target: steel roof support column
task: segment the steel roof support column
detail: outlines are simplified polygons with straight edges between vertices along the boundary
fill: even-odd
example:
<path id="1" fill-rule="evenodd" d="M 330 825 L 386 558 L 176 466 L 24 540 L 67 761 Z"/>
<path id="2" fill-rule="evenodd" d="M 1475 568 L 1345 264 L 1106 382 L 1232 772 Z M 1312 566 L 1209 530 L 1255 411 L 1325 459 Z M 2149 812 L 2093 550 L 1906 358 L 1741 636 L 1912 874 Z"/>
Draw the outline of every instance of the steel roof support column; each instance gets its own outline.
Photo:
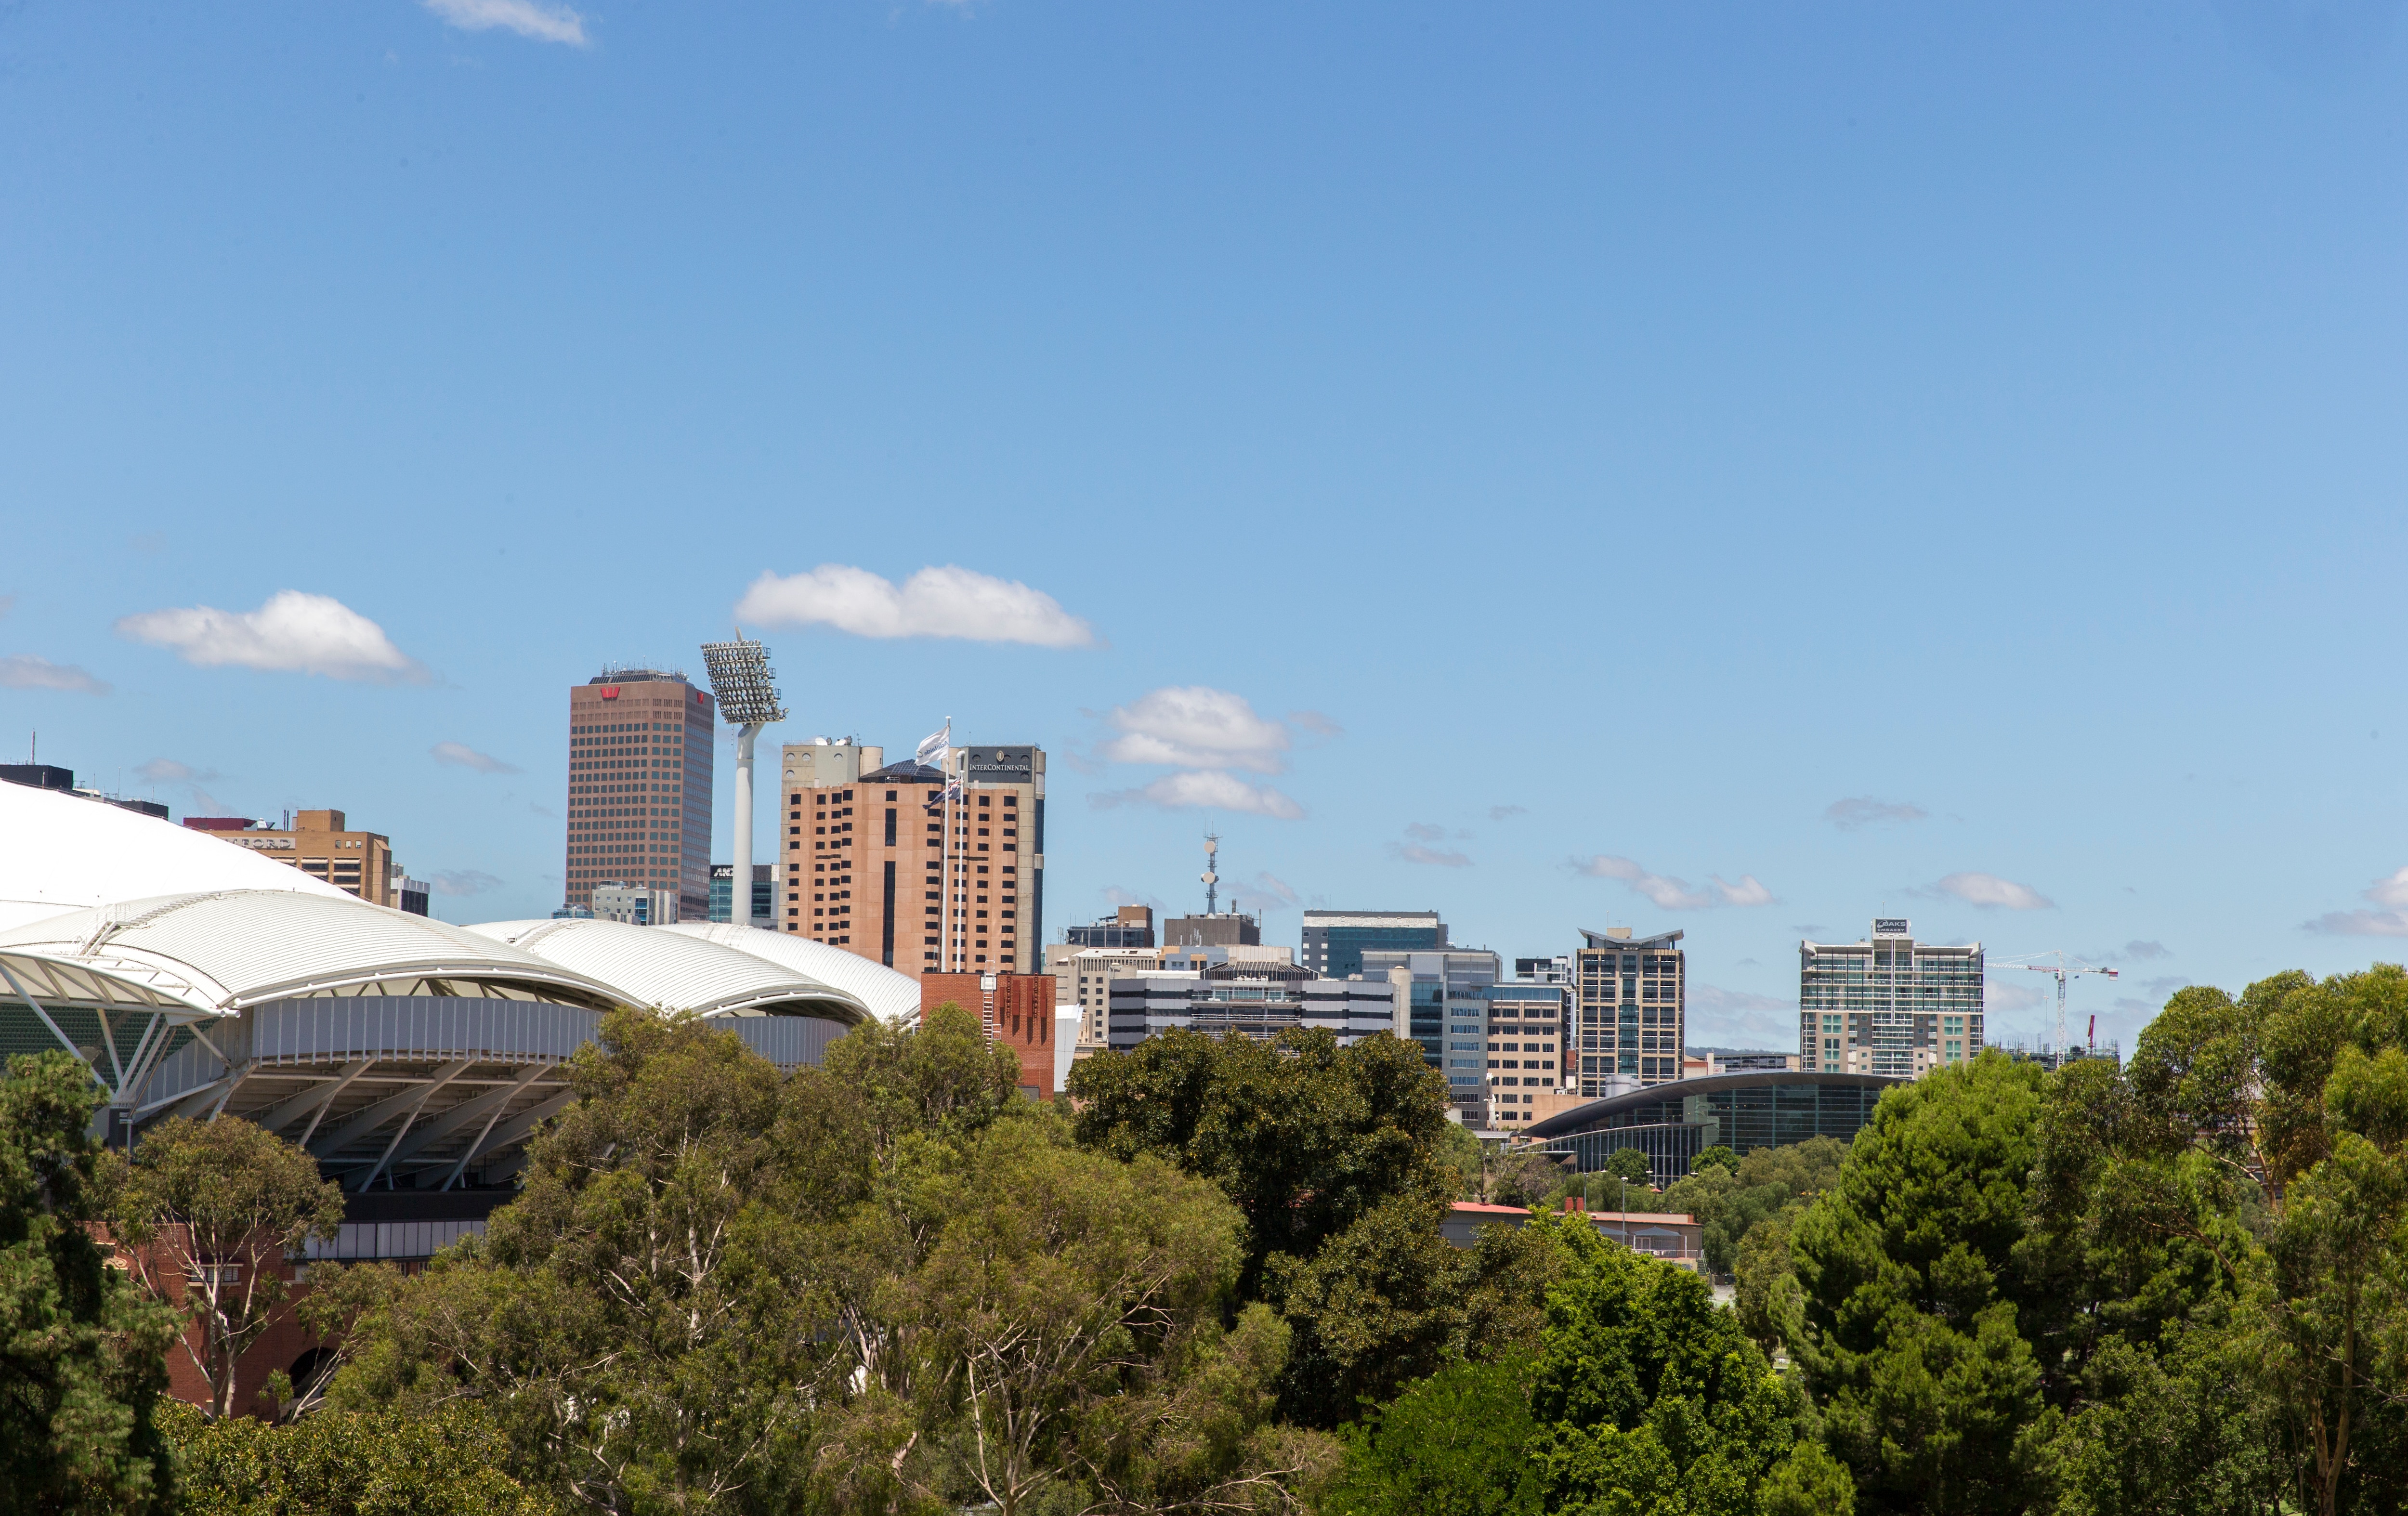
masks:
<path id="1" fill-rule="evenodd" d="M 5 979 L 14 993 L 27 1004 L 63 1047 L 79 1063 L 83 1062 L 80 1052 L 43 1008 L 8 969 L 5 963 L 0 963 L 0 979 Z M 85 1064 L 88 1073 L 113 1099 L 115 1092 L 110 1090 L 107 1081 L 92 1065 Z"/>

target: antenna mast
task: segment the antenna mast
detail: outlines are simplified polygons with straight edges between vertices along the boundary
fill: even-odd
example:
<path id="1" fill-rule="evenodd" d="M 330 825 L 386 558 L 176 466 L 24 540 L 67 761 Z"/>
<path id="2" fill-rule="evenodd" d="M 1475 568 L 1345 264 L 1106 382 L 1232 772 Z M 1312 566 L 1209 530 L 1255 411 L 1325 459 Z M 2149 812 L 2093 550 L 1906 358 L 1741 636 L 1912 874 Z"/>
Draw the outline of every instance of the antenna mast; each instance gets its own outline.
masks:
<path id="1" fill-rule="evenodd" d="M 1219 838 L 1216 832 L 1208 831 L 1205 837 L 1206 867 L 1199 880 L 1207 885 L 1207 915 L 1216 914 L 1217 910 L 1217 854 Z"/>

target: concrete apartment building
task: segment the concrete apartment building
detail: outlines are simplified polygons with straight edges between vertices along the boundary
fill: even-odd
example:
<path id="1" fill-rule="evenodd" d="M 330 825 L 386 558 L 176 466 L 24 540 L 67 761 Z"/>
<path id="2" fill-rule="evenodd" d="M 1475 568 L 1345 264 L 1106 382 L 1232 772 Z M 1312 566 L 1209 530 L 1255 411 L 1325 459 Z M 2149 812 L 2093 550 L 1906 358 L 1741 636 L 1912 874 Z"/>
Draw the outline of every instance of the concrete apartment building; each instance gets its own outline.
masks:
<path id="1" fill-rule="evenodd" d="M 1148 1038 L 1179 1027 L 1216 1037 L 1233 1032 L 1265 1040 L 1288 1028 L 1326 1028 L 1344 1045 L 1394 1030 L 1395 998 L 1386 979 L 1337 980 L 1317 978 L 1302 966 L 1276 960 L 1226 957 L 1202 969 L 1114 976 L 1110 986 L 1108 1045 L 1115 1051 L 1130 1051 Z"/>
<path id="2" fill-rule="evenodd" d="M 1230 911 L 1167 918 L 1162 928 L 1163 947 L 1227 947 L 1262 945 L 1258 918 L 1240 912 Z"/>
<path id="3" fill-rule="evenodd" d="M 333 808 L 295 812 L 291 828 L 271 827 L 247 818 L 224 817 L 187 818 L 183 825 L 289 865 L 370 903 L 403 909 L 405 879 L 393 861 L 389 838 L 381 834 L 348 829 L 346 813 Z M 415 894 L 420 908 L 412 913 L 425 915 L 423 886 Z"/>
<path id="4" fill-rule="evenodd" d="M 1581 1102 L 1572 1070 L 1575 1058 L 1565 1037 L 1567 991 L 1563 985 L 1536 980 L 1519 980 L 1484 988 L 1479 996 L 1484 1007 L 1485 1102 L 1480 1124 L 1492 1129 L 1512 1130 Z"/>
<path id="5" fill-rule="evenodd" d="M 667 893 L 676 905 L 671 920 L 708 920 L 710 884 L 710 841 L 713 795 L 716 706 L 710 692 L 692 685 L 679 670 L 608 666 L 599 676 L 571 688 L 568 716 L 569 765 L 566 861 L 566 905 L 591 908 L 595 887 L 607 884 Z"/>
<path id="6" fill-rule="evenodd" d="M 1303 912 L 1299 964 L 1325 977 L 1340 980 L 1364 971 L 1363 954 L 1366 950 L 1412 951 L 1443 950 L 1448 946 L 1446 926 L 1435 911 L 1343 911 L 1309 909 Z"/>
<path id="7" fill-rule="evenodd" d="M 1799 1069 L 1910 1079 L 1978 1054 L 1984 1037 L 1984 952 L 1981 945 L 1924 944 L 1914 940 L 1908 919 L 1878 918 L 1868 940 L 1844 944 L 1800 943 Z"/>
<path id="8" fill-rule="evenodd" d="M 1575 955 L 1579 1023 L 1580 1094 L 1595 1098 L 1622 1092 L 1612 1077 L 1635 1078 L 1642 1087 L 1682 1079 L 1685 1051 L 1685 962 L 1679 930 L 1637 939 L 1629 928 L 1610 928 L 1603 932 L 1583 931 L 1584 945 Z"/>
<path id="9" fill-rule="evenodd" d="M 783 747 L 775 928 L 845 949 L 903 973 L 1036 974 L 1042 964 L 1042 838 L 1046 754 L 1032 745 L 952 749 L 955 799 L 946 804 L 947 774 L 913 761 L 884 765 L 882 747 L 823 739 Z"/>

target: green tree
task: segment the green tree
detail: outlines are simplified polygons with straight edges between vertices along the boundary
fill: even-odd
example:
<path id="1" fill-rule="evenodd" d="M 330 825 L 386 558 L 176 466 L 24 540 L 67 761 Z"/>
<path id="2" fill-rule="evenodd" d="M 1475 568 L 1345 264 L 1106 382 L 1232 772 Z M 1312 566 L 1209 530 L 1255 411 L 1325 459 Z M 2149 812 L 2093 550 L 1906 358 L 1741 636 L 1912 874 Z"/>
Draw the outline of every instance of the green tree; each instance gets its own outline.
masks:
<path id="1" fill-rule="evenodd" d="M 1308 1259 L 1274 1258 L 1268 1293 L 1297 1335 L 1281 1403 L 1285 1415 L 1309 1426 L 1330 1427 L 1354 1420 L 1364 1407 L 1391 1400 L 1406 1381 L 1435 1373 L 1452 1357 L 1483 1359 L 1516 1350 L 1534 1351 L 1542 1323 L 1541 1301 L 1562 1258 L 1544 1232 L 1501 1224 L 1484 1226 L 1469 1250 L 1446 1242 L 1430 1209 L 1411 1201 L 1394 1201 L 1369 1214 Z"/>
<path id="2" fill-rule="evenodd" d="M 507 1474 L 508 1440 L 473 1405 L 462 1404 L 431 1415 L 317 1413 L 288 1426 L 240 1417 L 208 1420 L 192 1408 L 170 1404 L 161 1418 L 179 1467 L 179 1509 L 186 1516 L 551 1516 L 556 1507 Z"/>
<path id="3" fill-rule="evenodd" d="M 177 1309 L 188 1323 L 181 1346 L 208 1388 L 208 1414 L 222 1418 L 248 1409 L 236 1404 L 238 1364 L 245 1352 L 271 1328 L 293 1291 L 284 1266 L 308 1237 L 333 1240 L 344 1213 L 340 1188 L 321 1179 L 315 1162 L 306 1151 L 251 1123 L 235 1118 L 197 1121 L 178 1118 L 143 1134 L 130 1162 L 111 1153 L 105 1166 L 108 1223 L 131 1276 L 152 1299 Z"/>
<path id="4" fill-rule="evenodd" d="M 169 1454 L 153 1421 L 165 1381 L 165 1355 L 178 1327 L 173 1312 L 136 1297 L 93 1239 L 91 1226 L 101 1215 L 96 1170 L 100 1152 L 87 1135 L 99 1097 L 87 1068 L 63 1051 L 10 1057 L 0 1088 L 0 1512 L 142 1512 L 163 1508 L 169 1492 Z"/>
<path id="5" fill-rule="evenodd" d="M 1775 1374 L 1697 1274 L 1605 1241 L 1577 1220 L 1538 1218 L 1531 1224 L 1568 1256 L 1546 1297 L 1547 1323 L 1530 1395 L 1548 1509 L 1612 1512 L 1659 1509 L 1721 1516 L 1756 1511 L 1769 1475 L 1813 1437 L 1813 1410 L 1797 1384 Z"/>
<path id="6" fill-rule="evenodd" d="M 1016 1516 L 1051 1487 L 1068 1487 L 1113 1508 L 1155 1509 L 1277 1503 L 1317 1462 L 1305 1445 L 1264 1440 L 1288 1332 L 1266 1308 L 1254 1306 L 1225 1334 L 1219 1313 L 1239 1267 L 1240 1219 L 1218 1188 L 1148 1154 L 1125 1164 L 1074 1149 L 1054 1123 L 999 1124 L 963 1152 L 961 1165 L 924 1194 L 943 1216 L 939 1236 L 922 1266 L 896 1285 L 897 1315 L 915 1324 L 923 1390 L 958 1412 L 957 1468 L 978 1494 L 1007 1516 Z"/>
<path id="7" fill-rule="evenodd" d="M 809 1222 L 867 1191 L 867 1136 L 816 1108 L 826 1075 L 788 1082 L 730 1033 L 619 1011 L 568 1066 L 580 1100 L 531 1144 L 523 1194 L 494 1215 L 486 1239 L 441 1260 L 359 1323 L 364 1340 L 328 1394 L 337 1409 L 431 1414 L 467 1400 L 487 1406 L 511 1444 L 510 1474 L 597 1509 L 624 1513 L 769 1510 L 788 1505 L 811 1480 L 821 1405 L 839 1394 L 849 1368 L 826 1242 Z"/>
<path id="8" fill-rule="evenodd" d="M 1649 1183 L 1652 1174 L 1652 1164 L 1647 1154 L 1637 1148 L 1625 1147 L 1614 1150 L 1607 1155 L 1598 1171 L 1602 1175 L 1635 1184 Z"/>
<path id="9" fill-rule="evenodd" d="M 1526 1394 L 1533 1366 L 1527 1358 L 1506 1357 L 1484 1365 L 1458 1359 L 1405 1387 L 1391 1402 L 1343 1431 L 1347 1464 L 1342 1480 L 1324 1508 L 1329 1516 L 1536 1516 L 1543 1509 L 1541 1470 L 1530 1446 L 1537 1432 Z"/>
<path id="10" fill-rule="evenodd" d="M 1691 1162 L 1691 1174 L 1698 1174 L 1713 1168 L 1722 1168 L 1736 1176 L 1742 1166 L 1742 1159 L 1734 1150 L 1725 1145 L 1716 1144 L 1701 1150 Z"/>
<path id="11" fill-rule="evenodd" d="M 1222 1186 L 1246 1220 L 1246 1250 L 1238 1285 L 1241 1299 L 1259 1299 L 1273 1254 L 1309 1260 L 1328 1241 L 1390 1201 L 1405 1200 L 1434 1215 L 1455 1192 L 1455 1178 L 1440 1156 L 1448 1123 L 1443 1079 L 1426 1066 L 1417 1044 L 1383 1035 L 1342 1048 L 1327 1031 L 1288 1031 L 1268 1043 L 1237 1036 L 1216 1038 L 1181 1030 L 1148 1039 L 1131 1052 L 1100 1054 L 1073 1065 L 1068 1092 L 1082 1106 L 1075 1127 L 1081 1144 L 1125 1161 L 1151 1151 Z"/>
<path id="12" fill-rule="evenodd" d="M 2046 1439 L 2039 1358 L 2018 1329 L 2019 1312 L 2039 1310 L 2037 1294 L 2014 1266 L 2014 1251 L 2026 1233 L 2026 1182 L 2036 1160 L 2042 1077 L 2038 1067 L 1992 1053 L 1885 1092 L 1870 1124 L 1856 1136 L 1837 1184 L 1799 1219 L 1790 1244 L 1800 1289 L 1798 1330 L 1787 1345 L 1825 1413 L 1831 1448 L 1848 1464 L 1868 1510 L 2022 1511 L 2046 1493 L 2039 1446 Z"/>

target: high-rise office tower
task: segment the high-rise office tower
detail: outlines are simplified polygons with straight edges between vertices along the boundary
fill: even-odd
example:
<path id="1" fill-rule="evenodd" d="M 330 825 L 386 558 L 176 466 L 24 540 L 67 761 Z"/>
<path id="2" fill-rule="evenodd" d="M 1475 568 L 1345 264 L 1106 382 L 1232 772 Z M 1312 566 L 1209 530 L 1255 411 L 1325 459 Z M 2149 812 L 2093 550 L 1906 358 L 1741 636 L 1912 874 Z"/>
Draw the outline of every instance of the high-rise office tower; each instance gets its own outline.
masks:
<path id="1" fill-rule="evenodd" d="M 709 691 L 693 686 L 680 671 L 616 666 L 570 690 L 566 903 L 591 908 L 593 887 L 607 882 L 673 893 L 679 920 L 702 921 L 709 917 L 715 705 Z"/>
<path id="2" fill-rule="evenodd" d="M 1325 978 L 1342 980 L 1363 971 L 1363 952 L 1369 949 L 1426 951 L 1443 950 L 1448 946 L 1446 926 L 1435 911 L 1343 911 L 1309 909 L 1303 912 L 1300 964 Z"/>
<path id="3" fill-rule="evenodd" d="M 1576 953 L 1580 1093 L 1598 1097 L 1616 1092 L 1609 1083 L 1611 1076 L 1636 1077 L 1642 1086 L 1680 1080 L 1685 1045 L 1685 966 L 1680 929 L 1637 939 L 1628 928 L 1611 928 L 1603 933 L 1584 931 L 1584 946 Z"/>
<path id="4" fill-rule="evenodd" d="M 1981 944 L 1942 945 L 1915 942 L 1906 918 L 1875 918 L 1870 939 L 1843 945 L 1800 941 L 1800 1068 L 1830 1073 L 1861 1073 L 1910 1078 L 1971 1058 L 1980 1051 L 1984 1035 L 1984 951 Z"/>
<path id="5" fill-rule="evenodd" d="M 1033 746 L 952 749 L 955 792 L 948 806 L 944 771 L 910 761 L 882 766 L 882 749 L 840 741 L 787 745 L 781 757 L 781 843 L 774 908 L 778 928 L 838 946 L 903 972 L 1036 973 L 1041 963 L 1042 837 L 1045 757 Z"/>

